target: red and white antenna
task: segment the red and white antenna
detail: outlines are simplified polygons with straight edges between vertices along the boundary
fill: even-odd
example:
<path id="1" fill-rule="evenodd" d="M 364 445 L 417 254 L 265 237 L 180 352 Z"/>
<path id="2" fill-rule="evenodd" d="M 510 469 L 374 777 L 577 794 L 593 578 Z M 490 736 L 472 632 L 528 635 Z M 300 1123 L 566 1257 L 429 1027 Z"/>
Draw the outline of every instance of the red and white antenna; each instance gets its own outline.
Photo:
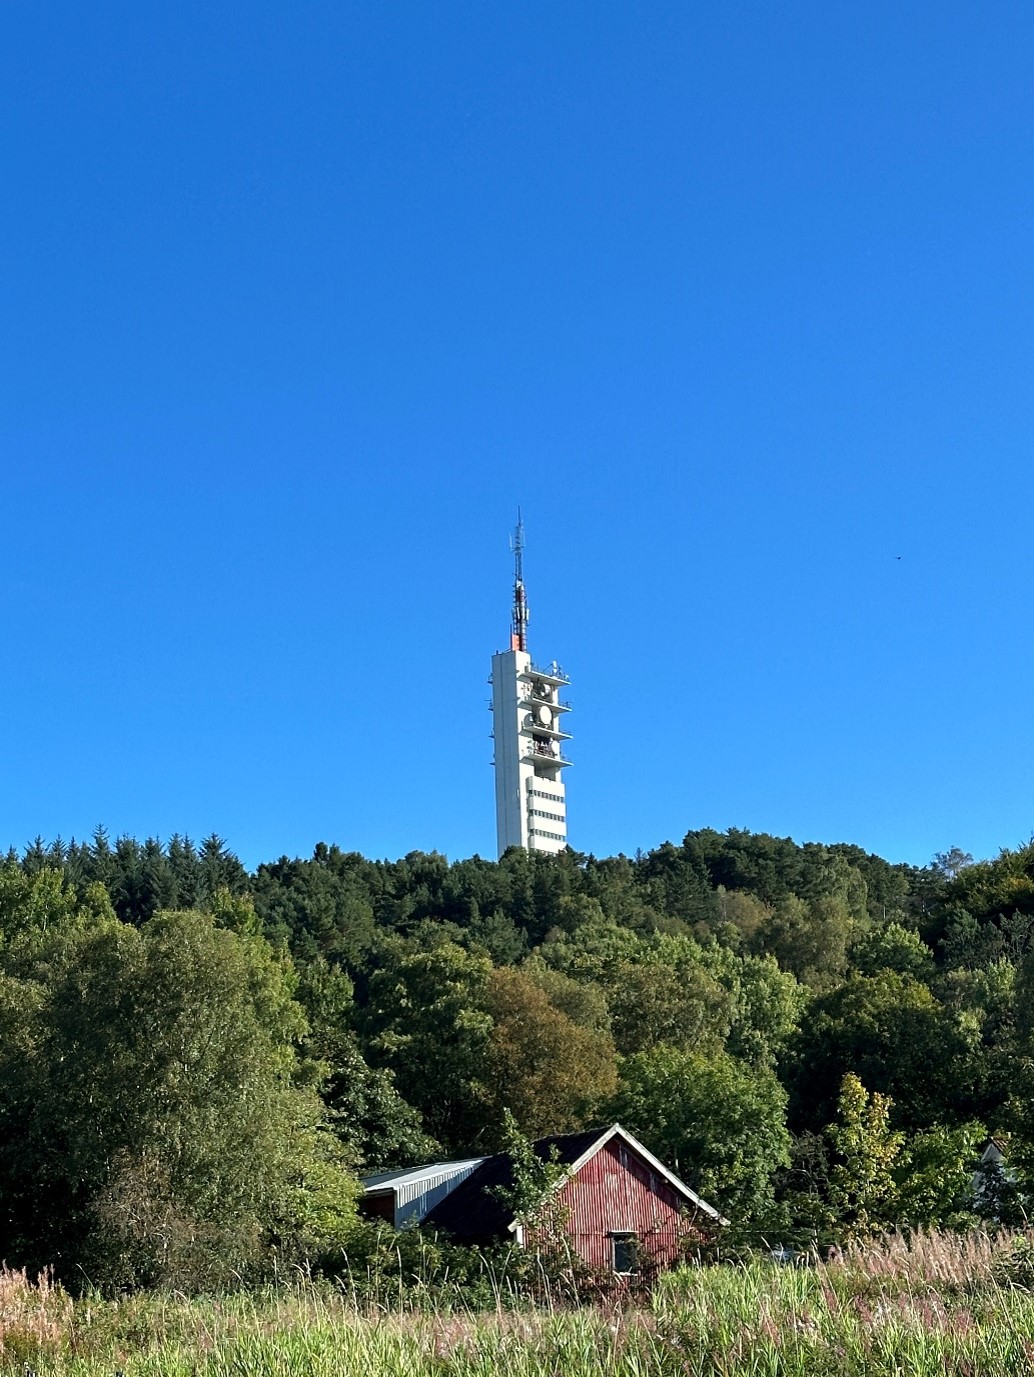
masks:
<path id="1" fill-rule="evenodd" d="M 523 579 L 523 563 L 524 531 L 520 508 L 518 508 L 518 520 L 511 542 L 515 566 L 514 596 L 511 631 L 511 650 L 527 651 L 527 628 L 529 613 Z"/>

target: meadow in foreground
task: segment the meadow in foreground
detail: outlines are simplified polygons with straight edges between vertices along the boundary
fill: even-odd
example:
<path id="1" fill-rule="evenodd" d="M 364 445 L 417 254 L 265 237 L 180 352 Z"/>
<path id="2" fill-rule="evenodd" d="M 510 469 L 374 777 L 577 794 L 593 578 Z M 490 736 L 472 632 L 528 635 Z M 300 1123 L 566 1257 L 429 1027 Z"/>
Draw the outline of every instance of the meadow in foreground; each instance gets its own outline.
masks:
<path id="1" fill-rule="evenodd" d="M 409 1309 L 404 1295 L 361 1306 L 351 1295 L 307 1283 L 274 1293 L 191 1300 L 172 1295 L 139 1294 L 115 1300 L 73 1299 L 44 1278 L 34 1283 L 18 1272 L 0 1272 L 0 1355 L 3 1373 L 93 1377 L 183 1377 L 200 1374 L 396 1377 L 601 1377 L 611 1374 L 707 1374 L 716 1377 L 821 1377 L 825 1374 L 994 1377 L 1034 1371 L 1034 1297 L 1029 1289 L 1031 1244 L 1022 1234 L 993 1239 L 981 1234 L 963 1238 L 929 1235 L 856 1249 L 833 1261 L 803 1267 L 757 1262 L 686 1269 L 663 1278 L 649 1300 L 611 1299 L 595 1305 L 519 1307 L 501 1292 L 496 1310 L 476 1313 L 457 1307 Z"/>

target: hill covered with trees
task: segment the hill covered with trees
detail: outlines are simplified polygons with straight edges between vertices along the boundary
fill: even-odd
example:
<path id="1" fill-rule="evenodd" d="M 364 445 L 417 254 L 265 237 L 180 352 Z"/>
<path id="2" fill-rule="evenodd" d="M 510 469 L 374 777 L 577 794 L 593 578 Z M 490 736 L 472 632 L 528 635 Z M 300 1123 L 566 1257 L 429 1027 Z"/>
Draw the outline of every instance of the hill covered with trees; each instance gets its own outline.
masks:
<path id="1" fill-rule="evenodd" d="M 289 1262 L 341 1258 L 355 1245 L 359 1173 L 500 1148 L 507 1109 L 530 1138 L 618 1119 L 728 1215 L 743 1241 L 826 1242 L 891 1226 L 952 1225 L 973 1221 L 972 1171 L 989 1134 L 1008 1142 L 1008 1173 L 990 1181 L 978 1208 L 1004 1223 L 1019 1215 L 1034 1180 L 1031 1048 L 1034 1043 L 1034 843 L 980 863 L 950 851 L 923 868 L 891 864 L 852 845 L 799 844 L 769 835 L 703 830 L 634 858 L 508 853 L 498 862 L 416 853 L 388 863 L 320 844 L 310 859 L 277 859 L 249 873 L 223 843 L 95 838 L 84 844 L 36 844 L 0 864 L 0 1253 L 15 1266 L 53 1266 L 71 1283 L 214 1285 Z"/>

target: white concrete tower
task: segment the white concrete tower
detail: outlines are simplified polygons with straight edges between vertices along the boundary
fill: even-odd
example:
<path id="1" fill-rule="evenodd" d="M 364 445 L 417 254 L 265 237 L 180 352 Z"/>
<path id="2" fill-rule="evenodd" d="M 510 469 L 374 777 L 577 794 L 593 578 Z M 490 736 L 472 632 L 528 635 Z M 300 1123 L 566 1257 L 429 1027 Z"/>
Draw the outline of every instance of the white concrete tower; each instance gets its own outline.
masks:
<path id="1" fill-rule="evenodd" d="M 523 525 L 519 516 L 513 544 L 515 560 L 514 602 L 509 650 L 492 656 L 492 699 L 498 854 L 513 846 L 553 853 L 563 850 L 567 843 L 565 788 L 561 772 L 571 763 L 563 757 L 563 743 L 571 737 L 559 726 L 569 707 L 559 696 L 569 681 L 555 661 L 545 668 L 534 665 L 527 648 L 528 608 L 523 579 Z"/>

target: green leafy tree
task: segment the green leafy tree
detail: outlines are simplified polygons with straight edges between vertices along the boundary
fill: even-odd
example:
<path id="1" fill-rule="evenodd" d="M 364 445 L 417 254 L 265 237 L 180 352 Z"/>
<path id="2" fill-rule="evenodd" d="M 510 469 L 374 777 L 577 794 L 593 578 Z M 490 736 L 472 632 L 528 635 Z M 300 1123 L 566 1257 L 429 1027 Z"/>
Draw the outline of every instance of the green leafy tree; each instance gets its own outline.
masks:
<path id="1" fill-rule="evenodd" d="M 571 933 L 555 929 L 537 950 L 537 955 L 547 966 L 583 983 L 605 982 L 609 973 L 623 961 L 640 959 L 643 951 L 641 939 L 636 933 L 605 919 L 601 913 L 590 918 Z"/>
<path id="2" fill-rule="evenodd" d="M 646 900 L 653 909 L 694 929 L 699 926 L 708 928 L 716 919 L 714 886 L 716 882 L 709 872 L 709 855 L 698 839 L 701 834 L 690 833 L 680 848 L 668 842 L 639 859 L 636 869 Z"/>
<path id="3" fill-rule="evenodd" d="M 875 976 L 881 971 L 888 970 L 921 982 L 928 982 L 935 974 L 933 954 L 916 932 L 898 923 L 892 922 L 871 928 L 850 948 L 850 962 L 853 968 L 862 975 Z"/>
<path id="4" fill-rule="evenodd" d="M 1017 1015 L 1024 1016 L 1023 1001 L 1017 999 L 1017 968 L 1008 959 L 1000 958 L 972 969 L 957 966 L 943 972 L 937 979 L 936 990 L 944 1006 L 952 1011 L 960 1026 L 968 1030 L 973 1043 L 973 1112 L 986 1122 L 995 1123 L 1001 1121 L 1003 1108 L 1015 1091 L 1017 1076 L 1025 1052 L 1022 1035 L 1017 1028 Z"/>
<path id="5" fill-rule="evenodd" d="M 753 1065 L 773 1066 L 798 1025 L 805 993 L 792 974 L 781 970 L 772 956 L 742 955 L 716 945 L 701 948 L 698 960 L 727 993 L 729 1026 L 725 1049 L 739 1059 Z M 663 951 L 669 944 L 682 943 L 684 939 L 658 938 L 658 948 Z"/>
<path id="6" fill-rule="evenodd" d="M 447 941 L 423 951 L 396 939 L 380 947 L 377 969 L 369 977 L 366 1005 L 358 1015 L 364 1050 L 373 1065 L 392 1070 L 401 1096 L 421 1112 L 425 1130 L 449 1152 L 462 1153 L 475 1150 L 492 1130 L 486 1118 L 485 1060 L 493 1020 L 486 1007 L 488 978 L 492 969 L 490 959 Z"/>
<path id="7" fill-rule="evenodd" d="M 322 957 L 332 963 L 359 965 L 374 939 L 374 899 L 370 892 L 371 869 L 361 857 L 319 844 L 310 860 L 290 860 L 285 857 L 274 863 L 260 866 L 253 881 L 255 905 L 271 940 L 285 941 L 294 955 L 304 961 Z"/>
<path id="8" fill-rule="evenodd" d="M 987 1139 L 986 1129 L 976 1121 L 951 1127 L 940 1125 L 907 1137 L 892 1168 L 895 1185 L 893 1223 L 899 1227 L 967 1228 L 974 1223 L 974 1175 L 979 1163 L 980 1151 Z"/>
<path id="9" fill-rule="evenodd" d="M 941 887 L 931 923 L 932 933 L 927 939 L 933 941 L 945 937 L 950 915 L 963 913 L 976 922 L 977 928 L 1006 929 L 1014 926 L 1017 918 L 1034 918 L 1034 841 L 1014 850 L 1003 849 L 995 859 L 957 866 L 953 878 L 948 879 L 946 870 L 935 868 Z M 996 949 L 990 949 L 991 957 L 1002 955 L 1017 959 L 1023 951 Z M 956 929 L 953 940 L 956 950 L 960 949 L 962 933 Z M 1018 929 L 1029 943 L 1029 924 L 1024 924 Z"/>
<path id="10" fill-rule="evenodd" d="M 817 1130 L 834 1117 L 845 1073 L 854 1071 L 866 1085 L 893 1099 L 898 1126 L 911 1130 L 960 1121 L 972 1106 L 977 1062 L 972 1028 L 937 1000 L 927 985 L 886 970 L 873 977 L 853 976 L 840 987 L 815 999 L 806 1011 L 786 1057 L 786 1072 L 791 1091 L 792 1119 L 796 1127 Z"/>
<path id="11" fill-rule="evenodd" d="M 996 1214 L 1004 1222 L 1014 1223 L 1034 1198 L 1034 953 L 1027 953 L 1015 974 L 1015 1006 L 1014 1055 L 1010 1061 L 1009 1092 L 999 1120 L 1007 1130 L 1008 1156 L 1000 1169 L 987 1171 L 984 1184 L 985 1212 L 990 1218 Z"/>
<path id="12" fill-rule="evenodd" d="M 832 1200 L 831 1177 L 833 1167 L 831 1146 L 826 1134 L 807 1131 L 791 1138 L 788 1165 L 776 1173 L 775 1188 L 777 1198 L 773 1239 L 777 1238 L 784 1244 L 803 1249 L 826 1248 L 838 1241 L 837 1223 Z"/>
<path id="13" fill-rule="evenodd" d="M 568 1167 L 559 1161 L 559 1153 L 555 1144 L 544 1156 L 536 1152 L 533 1141 L 521 1131 L 517 1118 L 508 1108 L 503 1113 L 500 1150 L 509 1157 L 512 1177 L 509 1185 L 488 1188 L 512 1215 L 517 1224 L 554 1238 L 558 1233 L 556 1212 L 550 1208 L 557 1189 L 569 1174 Z"/>
<path id="14" fill-rule="evenodd" d="M 61 870 L 46 865 L 34 870 L 27 869 L 9 857 L 0 867 L 0 952 L 27 937 L 33 946 L 53 927 L 69 922 L 80 909 L 76 888 L 67 881 Z M 98 898 L 108 899 L 103 892 L 93 891 L 95 903 Z M 111 907 L 109 901 L 105 906 L 110 913 Z"/>
<path id="15" fill-rule="evenodd" d="M 65 1277 L 117 1284 L 166 1283 L 188 1288 L 264 1269 L 274 1250 L 298 1258 L 344 1237 L 354 1217 L 355 1179 L 344 1169 L 315 1092 L 297 1082 L 296 1042 L 304 1033 L 304 1018 L 293 997 L 293 972 L 259 939 L 216 928 L 211 918 L 194 912 L 159 915 L 139 929 L 108 919 L 89 925 L 67 923 L 52 930 L 31 968 L 5 978 L 0 1031 L 0 1188 L 9 1221 L 5 1255 L 36 1267 L 57 1263 Z"/>
<path id="16" fill-rule="evenodd" d="M 383 1171 L 435 1159 L 441 1147 L 423 1131 L 420 1114 L 399 1095 L 391 1069 L 370 1067 L 363 1057 L 352 1024 L 354 1013 L 352 982 L 344 972 L 320 960 L 302 969 L 297 996 L 306 1013 L 309 1029 L 305 1044 L 309 1056 L 314 1060 L 320 1093 L 327 1110 L 328 1122 L 351 1160 L 365 1172 Z"/>
<path id="17" fill-rule="evenodd" d="M 753 952 L 763 951 L 769 938 L 772 919 L 772 908 L 756 896 L 739 890 L 728 890 L 719 884 L 715 897 L 716 917 L 720 918 L 720 924 L 715 927 L 723 941 L 732 946 Z"/>
<path id="18" fill-rule="evenodd" d="M 837 1119 L 826 1131 L 837 1155 L 831 1174 L 831 1200 L 842 1238 L 864 1237 L 888 1227 L 895 1219 L 898 1192 L 893 1171 L 902 1151 L 905 1135 L 890 1129 L 890 1099 L 878 1092 L 870 1094 L 855 1074 L 849 1072 L 841 1082 Z"/>
<path id="19" fill-rule="evenodd" d="M 788 1163 L 789 1136 L 785 1124 L 786 1097 L 773 1072 L 768 1067 L 748 1067 L 723 1052 L 709 1057 L 668 1047 L 661 1047 L 626 1058 L 621 1067 L 621 1085 L 612 1105 L 612 1114 L 706 1199 L 727 1214 L 736 1230 L 765 1230 L 773 1218 L 773 1175 Z"/>
<path id="20" fill-rule="evenodd" d="M 700 1050 L 720 1050 L 728 1036 L 730 1025 L 730 996 L 720 983 L 701 964 L 683 965 L 679 969 L 656 957 L 648 960 L 619 962 L 608 975 L 606 987 L 616 1045 L 621 1053 L 630 1054 L 663 1044 Z"/>
<path id="21" fill-rule="evenodd" d="M 767 945 L 783 969 L 791 972 L 803 983 L 817 989 L 828 989 L 843 975 L 847 964 L 847 948 L 856 929 L 856 919 L 847 900 L 836 894 L 820 895 L 808 901 L 791 894 L 779 901 L 774 908 Z"/>
<path id="22" fill-rule="evenodd" d="M 537 954 L 521 964 L 520 970 L 544 993 L 550 1004 L 564 1014 L 577 1026 L 608 1036 L 611 1031 L 611 1019 L 605 990 L 600 985 L 577 980 L 547 966 Z"/>
<path id="23" fill-rule="evenodd" d="M 877 855 L 865 852 L 862 848 L 846 843 L 839 843 L 828 847 L 829 852 L 846 862 L 864 883 L 869 917 L 873 922 L 886 923 L 890 921 L 909 922 L 915 887 L 922 873 L 916 867 L 898 863 L 892 864 Z"/>
<path id="24" fill-rule="evenodd" d="M 493 1021 L 486 1048 L 484 1067 L 484 1098 L 490 1121 L 502 1127 L 511 1104 L 515 1107 L 512 1116 L 519 1128 L 533 1138 L 584 1128 L 598 1106 L 612 1096 L 617 1086 L 616 1056 L 610 1034 L 578 1025 L 552 1004 L 544 991 L 522 970 L 499 968 L 489 974 L 486 990 L 486 1008 Z"/>
<path id="25" fill-rule="evenodd" d="M 948 851 L 934 854 L 933 866 L 946 880 L 953 881 L 958 878 L 962 871 L 974 864 L 974 859 L 972 855 L 957 847 L 953 847 Z"/>

